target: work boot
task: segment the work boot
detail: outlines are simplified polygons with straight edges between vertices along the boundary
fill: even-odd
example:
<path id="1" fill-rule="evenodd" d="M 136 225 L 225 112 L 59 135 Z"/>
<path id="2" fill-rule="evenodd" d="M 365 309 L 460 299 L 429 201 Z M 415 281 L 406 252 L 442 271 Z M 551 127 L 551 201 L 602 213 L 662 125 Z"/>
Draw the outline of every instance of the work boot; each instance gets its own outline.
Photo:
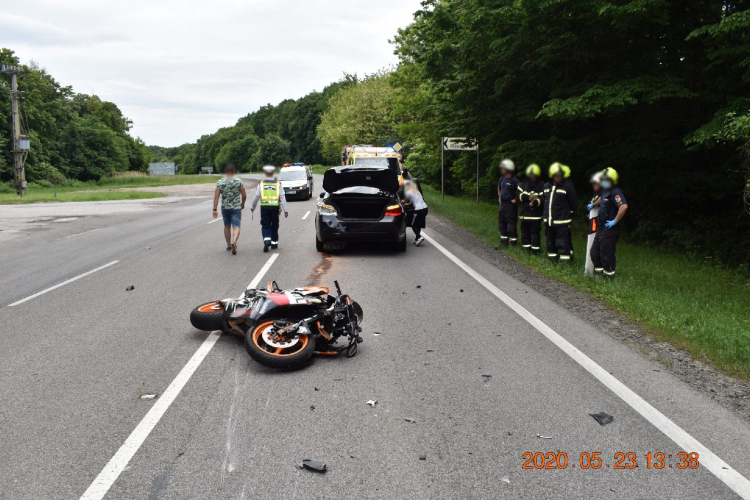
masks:
<path id="1" fill-rule="evenodd" d="M 531 248 L 531 254 L 534 255 L 538 255 L 540 253 L 540 249 L 538 248 Z"/>
<path id="2" fill-rule="evenodd" d="M 517 239 L 513 238 L 512 237 L 509 241 L 509 245 L 512 246 L 516 246 L 517 244 Z"/>
<path id="3" fill-rule="evenodd" d="M 266 253 L 269 251 L 270 243 L 270 241 L 268 240 L 264 240 L 263 252 Z"/>

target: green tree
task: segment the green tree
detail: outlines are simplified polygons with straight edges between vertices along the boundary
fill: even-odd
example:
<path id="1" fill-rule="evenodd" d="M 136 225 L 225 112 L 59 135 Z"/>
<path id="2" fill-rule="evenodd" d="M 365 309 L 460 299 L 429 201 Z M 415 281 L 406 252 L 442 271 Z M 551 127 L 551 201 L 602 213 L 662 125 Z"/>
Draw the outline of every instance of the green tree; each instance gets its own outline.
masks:
<path id="1" fill-rule="evenodd" d="M 363 143 L 382 144 L 395 142 L 397 122 L 393 115 L 396 93 L 391 84 L 390 73 L 386 71 L 381 71 L 364 79 L 356 84 L 345 86 L 332 95 L 328 103 L 328 109 L 324 111 L 317 129 L 317 136 L 321 143 L 324 158 L 333 163 L 338 163 L 342 146 L 349 144 L 359 144 Z"/>

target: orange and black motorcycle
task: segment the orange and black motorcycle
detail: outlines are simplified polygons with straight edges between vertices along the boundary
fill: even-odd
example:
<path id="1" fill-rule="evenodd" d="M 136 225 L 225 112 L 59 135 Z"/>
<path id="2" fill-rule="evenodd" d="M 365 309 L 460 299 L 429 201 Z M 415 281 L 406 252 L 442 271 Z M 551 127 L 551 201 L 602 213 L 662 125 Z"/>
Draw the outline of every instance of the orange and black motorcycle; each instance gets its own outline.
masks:
<path id="1" fill-rule="evenodd" d="M 246 350 L 253 359 L 264 365 L 275 368 L 294 368 L 304 365 L 314 353 L 326 355 L 337 355 L 345 351 L 347 357 L 353 357 L 357 351 L 357 344 L 362 342 L 360 323 L 363 319 L 363 311 L 359 304 L 341 292 L 338 282 L 334 280 L 337 296 L 331 296 L 327 287 L 302 287 L 282 291 L 274 280 L 264 289 L 247 289 L 241 297 L 210 302 L 197 307 L 189 314 L 192 325 L 199 330 L 212 331 L 218 330 L 244 336 Z"/>

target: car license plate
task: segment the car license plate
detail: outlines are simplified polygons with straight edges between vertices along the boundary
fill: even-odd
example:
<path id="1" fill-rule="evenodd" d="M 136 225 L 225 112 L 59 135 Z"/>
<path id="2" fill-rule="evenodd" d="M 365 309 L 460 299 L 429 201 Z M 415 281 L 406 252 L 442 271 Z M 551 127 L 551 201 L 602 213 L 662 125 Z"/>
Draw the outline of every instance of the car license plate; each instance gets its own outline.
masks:
<path id="1" fill-rule="evenodd" d="M 296 194 L 296 191 L 294 190 L 287 190 L 286 193 L 289 194 Z"/>

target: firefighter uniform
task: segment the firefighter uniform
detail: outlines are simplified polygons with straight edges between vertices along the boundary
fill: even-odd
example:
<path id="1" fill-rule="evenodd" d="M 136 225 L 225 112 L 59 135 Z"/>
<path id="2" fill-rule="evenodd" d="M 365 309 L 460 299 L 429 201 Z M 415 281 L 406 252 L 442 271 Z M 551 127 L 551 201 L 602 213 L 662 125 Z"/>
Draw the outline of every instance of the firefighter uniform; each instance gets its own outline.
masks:
<path id="1" fill-rule="evenodd" d="M 545 236 L 548 257 L 552 260 L 558 259 L 562 262 L 569 262 L 572 258 L 572 245 L 570 229 L 573 214 L 577 206 L 577 197 L 575 189 L 571 181 L 564 177 L 560 182 L 556 183 L 551 179 L 544 187 L 543 219 L 545 224 Z"/>
<path id="2" fill-rule="evenodd" d="M 517 217 L 518 219 L 517 206 L 513 202 L 517 197 L 517 193 L 519 181 L 515 176 L 507 177 L 502 176 L 500 180 L 498 186 L 500 193 L 500 202 L 498 218 L 498 224 L 501 237 L 501 245 L 515 245 L 517 242 Z"/>
<path id="3" fill-rule="evenodd" d="M 521 239 L 522 247 L 529 250 L 534 254 L 538 254 L 540 250 L 541 231 L 541 227 L 543 215 L 543 209 L 542 202 L 544 194 L 544 183 L 540 180 L 533 181 L 527 177 L 518 185 L 518 197 L 520 208 L 519 208 L 521 224 Z M 532 202 L 531 196 L 536 197 Z"/>
<path id="4" fill-rule="evenodd" d="M 596 231 L 594 241 L 591 248 L 590 255 L 594 265 L 594 274 L 602 274 L 607 277 L 614 277 L 616 265 L 616 244 L 620 236 L 620 225 L 616 224 L 610 228 L 606 227 L 606 223 L 615 219 L 621 206 L 628 204 L 624 195 L 618 186 L 613 187 L 602 192 L 598 216 L 596 220 Z"/>

